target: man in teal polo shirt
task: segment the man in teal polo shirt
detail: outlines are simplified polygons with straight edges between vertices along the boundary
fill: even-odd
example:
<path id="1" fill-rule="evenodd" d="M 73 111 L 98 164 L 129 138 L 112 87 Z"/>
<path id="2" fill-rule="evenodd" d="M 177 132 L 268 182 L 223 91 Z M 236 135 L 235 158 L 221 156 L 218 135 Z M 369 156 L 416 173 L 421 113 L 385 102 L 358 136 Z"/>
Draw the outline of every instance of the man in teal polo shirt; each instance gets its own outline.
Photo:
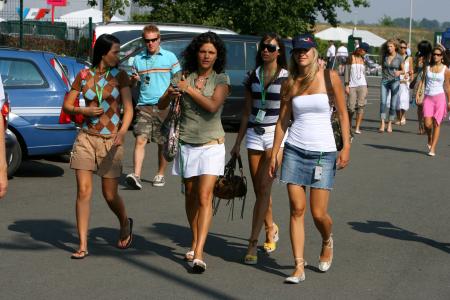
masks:
<path id="1" fill-rule="evenodd" d="M 140 80 L 140 93 L 136 109 L 136 120 L 133 131 L 136 138 L 134 154 L 134 173 L 128 174 L 126 178 L 127 184 L 133 188 L 138 189 L 142 189 L 142 184 L 140 179 L 142 167 L 145 155 L 145 147 L 147 143 L 151 141 L 158 144 L 158 171 L 153 180 L 153 186 L 164 186 L 165 182 L 164 173 L 167 166 L 167 162 L 162 155 L 162 141 L 160 132 L 161 124 L 163 120 L 157 106 L 159 99 L 169 86 L 170 80 L 174 74 L 181 70 L 178 60 L 172 52 L 164 50 L 160 46 L 160 33 L 158 28 L 154 25 L 148 25 L 144 27 L 142 36 L 147 48 L 136 56 L 133 63 L 134 72 L 131 77 L 133 84 Z"/>

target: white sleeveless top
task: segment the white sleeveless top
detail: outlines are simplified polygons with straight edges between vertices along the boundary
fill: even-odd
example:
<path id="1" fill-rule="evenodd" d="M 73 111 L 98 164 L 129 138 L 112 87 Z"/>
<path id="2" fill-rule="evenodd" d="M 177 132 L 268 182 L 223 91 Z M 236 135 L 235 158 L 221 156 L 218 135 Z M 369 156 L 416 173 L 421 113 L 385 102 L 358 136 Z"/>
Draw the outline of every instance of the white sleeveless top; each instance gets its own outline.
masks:
<path id="1" fill-rule="evenodd" d="M 437 73 L 431 72 L 430 67 L 429 65 L 427 68 L 426 79 L 425 94 L 426 95 L 432 96 L 444 93 L 444 89 L 445 73 L 447 69 L 448 68 L 444 65 L 442 68 L 441 72 Z"/>
<path id="2" fill-rule="evenodd" d="M 292 109 L 294 121 L 290 128 L 286 142 L 299 148 L 310 151 L 333 152 L 337 150 L 331 125 L 331 110 L 327 94 L 314 94 L 310 95 L 295 96 L 292 100 Z"/>
<path id="3" fill-rule="evenodd" d="M 367 84 L 365 74 L 365 65 L 363 64 L 359 64 L 353 63 L 355 64 L 351 64 L 350 74 L 349 83 L 349 87 L 353 88 L 354 87 L 363 86 L 367 86 Z"/>
<path id="4" fill-rule="evenodd" d="M 408 73 L 410 69 L 409 61 L 409 57 L 407 57 L 407 58 L 404 62 L 404 72 Z M 410 79 L 408 74 L 408 76 L 406 76 L 402 74 L 401 76 L 400 74 L 400 80 L 402 81 L 406 81 L 406 83 L 409 83 Z"/>

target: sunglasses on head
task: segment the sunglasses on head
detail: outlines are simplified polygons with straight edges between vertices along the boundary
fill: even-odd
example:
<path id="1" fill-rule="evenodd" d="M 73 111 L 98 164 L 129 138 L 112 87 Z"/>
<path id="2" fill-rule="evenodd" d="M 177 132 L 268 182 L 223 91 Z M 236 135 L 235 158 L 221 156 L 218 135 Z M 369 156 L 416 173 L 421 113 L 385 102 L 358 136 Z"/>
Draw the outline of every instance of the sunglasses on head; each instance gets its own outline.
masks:
<path id="1" fill-rule="evenodd" d="M 442 53 L 433 53 L 433 56 L 442 56 Z"/>
<path id="2" fill-rule="evenodd" d="M 276 46 L 277 45 L 263 43 L 261 46 L 261 51 L 265 51 L 263 50 L 267 49 L 269 53 L 270 52 L 272 53 L 280 49 L 278 48 L 280 47 Z"/>
<path id="3" fill-rule="evenodd" d="M 159 38 L 158 36 L 157 38 L 149 39 L 143 38 L 144 42 L 147 44 L 151 42 L 153 43 L 157 41 Z"/>

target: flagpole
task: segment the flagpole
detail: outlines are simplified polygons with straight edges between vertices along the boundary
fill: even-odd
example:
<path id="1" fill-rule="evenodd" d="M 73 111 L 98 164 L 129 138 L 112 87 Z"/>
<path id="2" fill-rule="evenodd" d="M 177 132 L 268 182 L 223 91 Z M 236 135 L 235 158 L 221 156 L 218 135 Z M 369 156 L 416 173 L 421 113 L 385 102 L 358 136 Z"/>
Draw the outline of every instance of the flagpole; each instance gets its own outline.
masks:
<path id="1" fill-rule="evenodd" d="M 413 0 L 410 0 L 410 18 L 409 22 L 410 20 L 409 27 L 409 47 L 411 47 L 411 37 L 412 25 L 412 21 L 413 5 Z"/>

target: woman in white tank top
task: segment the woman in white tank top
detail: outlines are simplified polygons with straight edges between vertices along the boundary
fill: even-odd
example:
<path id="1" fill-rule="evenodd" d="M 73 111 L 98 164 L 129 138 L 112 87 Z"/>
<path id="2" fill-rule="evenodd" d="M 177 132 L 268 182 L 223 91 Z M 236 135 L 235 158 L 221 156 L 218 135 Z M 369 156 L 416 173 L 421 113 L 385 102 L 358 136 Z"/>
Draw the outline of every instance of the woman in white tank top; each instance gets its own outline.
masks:
<path id="1" fill-rule="evenodd" d="M 330 190 L 332 189 L 336 167 L 336 156 L 338 165 L 341 169 L 348 164 L 350 153 L 350 138 L 349 123 L 342 84 L 338 74 L 333 71 L 325 71 L 319 68 L 318 55 L 314 38 L 311 34 L 302 34 L 292 39 L 293 49 L 289 70 L 289 77 L 283 84 L 281 90 L 281 106 L 279 118 L 276 127 L 270 167 L 270 176 L 275 177 L 279 163 L 278 154 L 292 115 L 293 123 L 289 130 L 283 153 L 283 160 L 281 174 L 281 181 L 287 183 L 290 205 L 290 233 L 295 263 L 295 269 L 291 277 L 286 278 L 286 282 L 297 283 L 305 279 L 304 266 L 304 242 L 305 238 L 304 219 L 306 203 L 306 187 L 310 186 L 310 201 L 312 216 L 323 241 L 318 265 L 319 269 L 325 272 L 330 268 L 333 257 L 332 220 L 327 211 Z M 341 124 L 344 143 L 342 151 L 337 154 L 333 133 L 330 120 L 331 110 L 326 88 L 324 72 L 329 72 L 327 77 L 332 83 L 330 90 L 333 95 Z"/>
<path id="2" fill-rule="evenodd" d="M 369 49 L 369 45 L 363 42 L 352 54 L 347 63 L 344 76 L 345 88 L 345 92 L 347 95 L 347 106 L 350 124 L 350 129 L 352 126 L 352 122 L 353 116 L 356 112 L 355 134 L 361 134 L 360 126 L 362 122 L 365 105 L 367 104 L 367 96 L 368 92 L 367 83 L 365 72 L 365 66 L 364 57 Z"/>
<path id="3" fill-rule="evenodd" d="M 423 104 L 424 123 L 427 137 L 428 156 L 435 156 L 436 147 L 440 133 L 440 124 L 447 114 L 448 109 L 450 109 L 450 71 L 443 63 L 444 50 L 442 46 L 435 46 L 432 52 L 431 64 L 426 71 L 425 90 Z"/>
<path id="4" fill-rule="evenodd" d="M 404 61 L 403 60 L 404 67 L 400 76 L 400 81 L 399 94 L 398 105 L 396 109 L 397 117 L 396 125 L 406 125 L 406 112 L 409 108 L 410 98 L 410 90 L 409 86 L 410 82 L 410 78 L 413 78 L 413 65 L 412 58 L 406 54 L 407 46 L 407 42 L 401 39 L 400 44 L 399 54 L 403 57 Z"/>

